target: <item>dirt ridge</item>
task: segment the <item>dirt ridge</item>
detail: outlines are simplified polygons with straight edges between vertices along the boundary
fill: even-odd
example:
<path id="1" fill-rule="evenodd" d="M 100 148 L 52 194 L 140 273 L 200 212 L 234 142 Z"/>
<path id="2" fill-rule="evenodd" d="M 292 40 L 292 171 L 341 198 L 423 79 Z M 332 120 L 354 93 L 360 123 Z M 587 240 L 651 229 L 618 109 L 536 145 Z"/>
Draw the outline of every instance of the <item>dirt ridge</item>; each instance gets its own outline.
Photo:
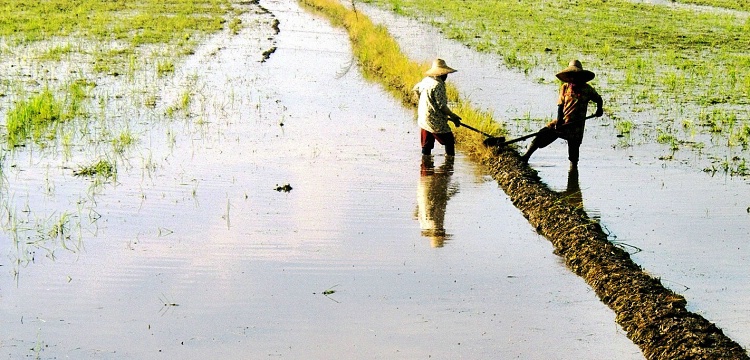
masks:
<path id="1" fill-rule="evenodd" d="M 551 190 L 541 181 L 536 171 L 522 163 L 516 150 L 507 149 L 496 149 L 493 157 L 474 154 L 473 158 L 483 164 L 516 206 L 541 235 L 545 236 L 553 245 L 555 254 L 563 258 L 567 266 L 589 284 L 600 299 L 616 313 L 616 321 L 626 332 L 628 337 L 640 348 L 647 359 L 750 359 L 746 351 L 737 343 L 726 336 L 717 326 L 701 316 L 687 310 L 685 298 L 662 285 L 659 279 L 651 276 L 632 260 L 628 252 L 609 241 L 601 226 L 583 211 L 568 204 L 562 195 Z"/>

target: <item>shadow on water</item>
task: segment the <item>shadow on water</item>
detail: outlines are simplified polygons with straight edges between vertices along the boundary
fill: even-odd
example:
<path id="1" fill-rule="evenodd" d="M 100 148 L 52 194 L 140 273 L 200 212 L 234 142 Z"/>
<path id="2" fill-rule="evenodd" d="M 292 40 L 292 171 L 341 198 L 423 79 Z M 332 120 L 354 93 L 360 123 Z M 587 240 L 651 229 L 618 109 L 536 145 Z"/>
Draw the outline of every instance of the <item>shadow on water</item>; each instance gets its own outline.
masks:
<path id="1" fill-rule="evenodd" d="M 453 174 L 454 160 L 454 156 L 445 156 L 443 163 L 436 168 L 433 155 L 423 155 L 420 167 L 420 179 L 417 188 L 417 217 L 420 224 L 422 236 L 430 239 L 430 243 L 432 247 L 443 247 L 445 242 L 451 239 L 451 234 L 446 232 L 444 224 L 447 203 L 450 198 L 458 192 L 458 188 L 455 184 L 451 183 L 451 177 Z"/>

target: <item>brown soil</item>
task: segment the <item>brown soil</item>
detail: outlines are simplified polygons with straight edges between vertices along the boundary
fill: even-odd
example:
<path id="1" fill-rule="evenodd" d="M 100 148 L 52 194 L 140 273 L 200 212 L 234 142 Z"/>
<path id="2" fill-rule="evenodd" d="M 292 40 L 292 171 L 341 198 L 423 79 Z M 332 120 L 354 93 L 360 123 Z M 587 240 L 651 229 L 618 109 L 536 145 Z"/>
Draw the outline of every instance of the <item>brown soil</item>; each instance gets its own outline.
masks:
<path id="1" fill-rule="evenodd" d="M 684 297 L 664 287 L 659 279 L 652 277 L 631 260 L 629 253 L 609 241 L 607 235 L 596 221 L 592 220 L 583 210 L 569 205 L 562 195 L 551 190 L 542 182 L 535 171 L 521 162 L 517 151 L 508 148 L 496 149 L 494 156 L 474 155 L 489 171 L 513 202 L 540 234 L 551 241 L 557 255 L 561 256 L 572 271 L 585 279 L 602 301 L 615 311 L 617 323 L 626 331 L 629 338 L 641 348 L 647 359 L 750 359 L 744 349 L 737 343 L 725 336 L 722 330 L 701 316 L 687 310 Z"/>

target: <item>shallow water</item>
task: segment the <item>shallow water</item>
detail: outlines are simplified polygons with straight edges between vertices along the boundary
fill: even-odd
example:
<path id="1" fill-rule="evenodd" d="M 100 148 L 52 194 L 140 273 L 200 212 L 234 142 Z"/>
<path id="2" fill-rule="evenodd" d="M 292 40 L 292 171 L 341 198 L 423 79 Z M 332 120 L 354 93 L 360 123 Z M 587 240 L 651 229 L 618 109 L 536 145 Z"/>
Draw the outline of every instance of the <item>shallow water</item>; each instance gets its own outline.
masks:
<path id="1" fill-rule="evenodd" d="M 722 176 L 711 176 L 688 164 L 657 160 L 665 152 L 658 144 L 638 143 L 619 138 L 606 117 L 588 122 L 577 176 L 580 199 L 589 215 L 600 220 L 603 227 L 609 231 L 611 240 L 619 243 L 633 254 L 633 259 L 648 272 L 662 279 L 664 285 L 685 296 L 688 301 L 688 308 L 714 322 L 731 338 L 746 348 L 750 348 L 750 310 L 746 303 L 750 296 L 750 246 L 747 241 L 750 236 L 750 193 L 747 180 Z M 506 120 L 517 118 L 551 117 L 556 99 L 556 86 L 540 84 L 504 68 L 500 59 L 492 55 L 479 55 L 454 42 L 446 40 L 434 29 L 371 7 L 357 6 L 376 21 L 385 24 L 411 59 L 428 62 L 435 57 L 441 57 L 459 72 L 449 76 L 448 81 L 453 83 L 478 106 L 490 110 L 511 129 L 511 138 L 535 131 L 544 124 L 531 124 L 526 120 Z M 560 141 L 534 153 L 530 163 L 553 190 L 564 192 L 577 187 L 570 180 L 566 144 Z M 651 121 L 658 122 L 659 115 L 651 114 Z"/>
<path id="2" fill-rule="evenodd" d="M 218 35 L 205 43 L 162 88 L 156 112 L 162 112 L 190 82 L 196 90 L 190 116 L 167 122 L 148 114 L 139 114 L 138 145 L 119 163 L 117 183 L 98 185 L 71 175 L 71 170 L 55 161 L 56 151 L 38 153 L 33 146 L 5 157 L 2 197 L 6 216 L 18 219 L 4 222 L 0 253 L 0 356 L 7 358 L 206 358 L 239 359 L 269 357 L 308 358 L 641 358 L 640 353 L 613 321 L 613 315 L 580 279 L 570 273 L 497 187 L 460 154 L 451 165 L 438 148 L 431 160 L 419 156 L 414 115 L 349 66 L 351 57 L 346 34 L 298 8 L 295 1 L 265 1 L 261 3 L 279 19 L 281 32 L 275 36 L 265 27 L 246 30 L 237 36 Z M 259 54 L 273 46 L 278 48 L 264 64 Z M 49 235 L 56 223 L 64 224 L 61 237 Z M 244 23 L 269 17 L 250 13 Z M 275 190 L 288 183 L 289 192 Z"/>

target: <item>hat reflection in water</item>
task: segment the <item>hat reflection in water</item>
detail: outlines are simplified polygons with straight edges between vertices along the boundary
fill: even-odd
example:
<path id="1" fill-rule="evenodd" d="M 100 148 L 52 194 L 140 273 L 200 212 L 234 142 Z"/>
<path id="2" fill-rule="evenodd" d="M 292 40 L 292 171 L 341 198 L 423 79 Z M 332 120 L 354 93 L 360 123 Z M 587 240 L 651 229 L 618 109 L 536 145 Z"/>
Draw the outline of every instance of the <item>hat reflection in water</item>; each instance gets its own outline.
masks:
<path id="1" fill-rule="evenodd" d="M 443 164 L 437 168 L 435 168 L 432 156 L 423 156 L 421 165 L 420 178 L 417 188 L 417 217 L 420 224 L 422 236 L 429 238 L 432 247 L 442 247 L 445 241 L 450 239 L 451 235 L 447 233 L 444 227 L 444 222 L 447 203 L 450 198 L 459 191 L 457 187 L 451 184 L 451 177 L 453 173 L 453 168 L 454 160 L 452 156 L 446 156 Z"/>

